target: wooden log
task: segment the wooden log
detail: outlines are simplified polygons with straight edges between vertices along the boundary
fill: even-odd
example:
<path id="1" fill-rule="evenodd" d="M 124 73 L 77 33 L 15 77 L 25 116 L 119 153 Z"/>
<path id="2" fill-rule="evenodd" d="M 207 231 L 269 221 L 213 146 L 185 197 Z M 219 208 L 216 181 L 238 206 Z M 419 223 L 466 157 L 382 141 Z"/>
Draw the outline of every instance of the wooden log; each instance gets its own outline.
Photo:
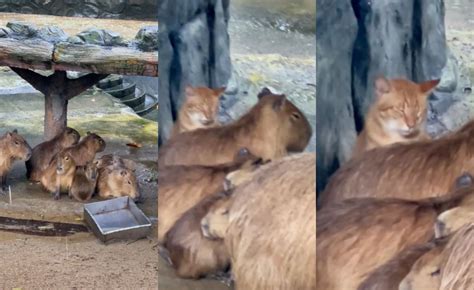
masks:
<path id="1" fill-rule="evenodd" d="M 53 55 L 53 70 L 68 70 L 88 72 L 99 74 L 114 74 L 129 75 L 158 76 L 158 52 L 144 52 L 126 47 L 106 47 L 94 45 L 81 45 L 66 43 L 61 43 L 56 46 Z"/>
<path id="2" fill-rule="evenodd" d="M 38 39 L 32 39 L 20 40 L 9 38 L 0 38 L 0 65 L 29 69 L 35 69 L 48 70 L 52 68 L 52 64 L 51 62 L 54 49 L 54 45 L 48 42 Z"/>

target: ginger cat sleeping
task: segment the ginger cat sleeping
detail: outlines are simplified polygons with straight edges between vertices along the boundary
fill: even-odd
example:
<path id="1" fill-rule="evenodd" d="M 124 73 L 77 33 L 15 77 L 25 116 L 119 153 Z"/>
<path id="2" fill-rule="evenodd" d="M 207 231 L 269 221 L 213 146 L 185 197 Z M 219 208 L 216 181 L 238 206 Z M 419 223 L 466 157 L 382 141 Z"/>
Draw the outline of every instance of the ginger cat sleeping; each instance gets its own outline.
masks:
<path id="1" fill-rule="evenodd" d="M 389 80 L 383 77 L 378 77 L 375 82 L 375 99 L 366 116 L 365 121 L 364 128 L 358 136 L 352 156 L 354 157 L 366 151 L 377 147 L 390 145 L 396 143 L 404 143 L 431 139 L 426 132 L 425 126 L 428 104 L 427 98 L 439 82 L 439 80 L 432 80 L 417 84 L 411 81 L 403 79 L 395 79 Z"/>
<path id="2" fill-rule="evenodd" d="M 187 86 L 185 89 L 185 99 L 179 111 L 177 119 L 172 130 L 171 137 L 183 132 L 192 131 L 197 129 L 211 127 L 219 125 L 217 118 L 219 107 L 219 98 L 225 92 L 225 87 L 214 89 L 203 87 L 195 87 Z"/>

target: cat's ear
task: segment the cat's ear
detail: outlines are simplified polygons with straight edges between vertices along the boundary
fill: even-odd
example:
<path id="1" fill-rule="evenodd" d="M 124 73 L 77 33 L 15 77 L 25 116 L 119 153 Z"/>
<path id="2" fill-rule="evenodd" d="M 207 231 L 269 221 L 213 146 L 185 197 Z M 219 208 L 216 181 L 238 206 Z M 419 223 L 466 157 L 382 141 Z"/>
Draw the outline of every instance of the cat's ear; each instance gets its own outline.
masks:
<path id="1" fill-rule="evenodd" d="M 219 97 L 225 92 L 226 88 L 227 87 L 222 87 L 212 90 L 215 92 L 215 96 L 218 97 Z"/>
<path id="2" fill-rule="evenodd" d="M 390 82 L 386 78 L 382 76 L 378 76 L 375 80 L 375 89 L 376 97 L 379 98 L 383 95 L 389 92 L 390 92 L 391 88 Z"/>
<path id="3" fill-rule="evenodd" d="M 433 89 L 439 84 L 440 80 L 441 79 L 434 79 L 436 80 L 432 80 L 424 82 L 418 84 L 420 89 L 422 93 L 429 95 Z"/>
<path id="4" fill-rule="evenodd" d="M 185 88 L 185 93 L 186 97 L 193 96 L 195 95 L 194 88 L 188 85 Z"/>

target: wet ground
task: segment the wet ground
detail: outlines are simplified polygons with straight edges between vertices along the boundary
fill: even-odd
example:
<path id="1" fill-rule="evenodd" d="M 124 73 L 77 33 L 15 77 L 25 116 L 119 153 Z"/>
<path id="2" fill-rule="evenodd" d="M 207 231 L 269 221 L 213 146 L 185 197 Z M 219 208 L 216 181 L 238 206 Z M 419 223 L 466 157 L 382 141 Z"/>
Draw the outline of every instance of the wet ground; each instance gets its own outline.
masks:
<path id="1" fill-rule="evenodd" d="M 25 288 L 49 287 L 114 288 L 120 287 L 153 289 L 157 287 L 157 268 L 156 225 L 147 239 L 130 244 L 121 243 L 104 246 L 90 233 L 58 238 L 49 238 L 9 233 L 0 231 L 0 252 L 2 256 L 2 271 L 0 271 L 0 288 L 20 287 Z M 144 200 L 139 206 L 152 221 L 156 223 L 157 211 L 157 123 L 140 118 L 127 107 L 115 102 L 107 95 L 98 90 L 91 90 L 69 101 L 69 112 L 68 125 L 75 128 L 83 135 L 88 131 L 95 132 L 103 137 L 107 144 L 106 150 L 97 156 L 113 153 L 137 161 L 137 177 Z M 28 182 L 25 177 L 25 167 L 23 162 L 16 162 L 8 180 L 11 186 L 12 196 L 11 205 L 7 196 L 0 196 L 0 216 L 7 217 L 73 223 L 82 223 L 83 204 L 70 199 L 65 195 L 58 201 L 54 201 L 49 193 L 45 192 L 39 185 Z M 8 69 L 0 69 L 0 127 L 3 133 L 8 130 L 18 129 L 32 147 L 42 141 L 43 129 L 44 101 L 42 95 L 35 91 Z M 141 148 L 129 148 L 126 143 L 140 143 Z"/>

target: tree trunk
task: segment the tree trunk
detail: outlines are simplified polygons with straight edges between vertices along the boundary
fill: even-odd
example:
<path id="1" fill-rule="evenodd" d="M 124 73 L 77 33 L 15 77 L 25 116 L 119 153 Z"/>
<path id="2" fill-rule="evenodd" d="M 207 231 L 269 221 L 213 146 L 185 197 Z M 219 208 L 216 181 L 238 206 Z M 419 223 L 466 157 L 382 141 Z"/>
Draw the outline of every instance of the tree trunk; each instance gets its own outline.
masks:
<path id="1" fill-rule="evenodd" d="M 68 101 L 66 97 L 59 92 L 54 91 L 45 95 L 45 107 L 44 130 L 44 137 L 45 141 L 50 140 L 60 133 L 66 128 L 67 124 L 67 109 Z"/>

